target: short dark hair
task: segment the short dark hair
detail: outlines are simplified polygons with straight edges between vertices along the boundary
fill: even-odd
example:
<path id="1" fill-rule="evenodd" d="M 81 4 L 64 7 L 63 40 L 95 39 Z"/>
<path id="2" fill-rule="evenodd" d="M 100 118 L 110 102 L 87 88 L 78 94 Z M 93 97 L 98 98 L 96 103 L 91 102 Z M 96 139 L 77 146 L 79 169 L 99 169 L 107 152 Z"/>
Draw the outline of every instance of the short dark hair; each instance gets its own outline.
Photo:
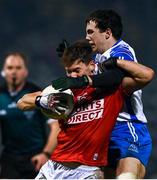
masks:
<path id="1" fill-rule="evenodd" d="M 74 43 L 66 49 L 65 49 L 64 53 L 62 57 L 62 63 L 63 65 L 68 67 L 72 65 L 75 61 L 81 59 L 79 60 L 86 64 L 87 64 L 91 61 L 93 53 L 92 50 L 91 46 L 88 41 L 89 40 L 84 39 L 80 40 L 79 40 Z"/>
<path id="2" fill-rule="evenodd" d="M 86 24 L 90 22 L 90 21 L 94 21 L 96 23 L 96 27 L 101 31 L 99 32 L 103 32 L 108 28 L 110 28 L 112 32 L 114 38 L 118 40 L 119 39 L 120 39 L 122 35 L 123 27 L 120 15 L 116 12 L 112 10 L 108 9 L 110 10 L 104 10 L 98 9 L 100 10 L 97 10 L 93 12 L 88 16 L 86 20 Z"/>
<path id="3" fill-rule="evenodd" d="M 19 51 L 11 51 L 7 53 L 6 54 L 3 61 L 3 67 L 5 63 L 7 58 L 10 56 L 18 56 L 22 58 L 24 63 L 27 69 L 28 67 L 28 58 L 27 57 L 23 52 Z"/>

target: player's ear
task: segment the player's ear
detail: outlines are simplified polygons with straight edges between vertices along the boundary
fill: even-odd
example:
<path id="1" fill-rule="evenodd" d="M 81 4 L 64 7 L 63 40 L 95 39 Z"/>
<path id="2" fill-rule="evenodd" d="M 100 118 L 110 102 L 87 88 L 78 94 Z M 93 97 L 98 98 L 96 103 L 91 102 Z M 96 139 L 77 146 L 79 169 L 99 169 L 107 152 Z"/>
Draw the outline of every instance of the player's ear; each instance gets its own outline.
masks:
<path id="1" fill-rule="evenodd" d="M 91 72 L 93 72 L 95 68 L 95 64 L 93 60 L 91 60 L 89 66 Z"/>
<path id="2" fill-rule="evenodd" d="M 109 28 L 107 28 L 105 32 L 105 38 L 108 39 L 111 37 L 112 33 L 111 29 Z"/>

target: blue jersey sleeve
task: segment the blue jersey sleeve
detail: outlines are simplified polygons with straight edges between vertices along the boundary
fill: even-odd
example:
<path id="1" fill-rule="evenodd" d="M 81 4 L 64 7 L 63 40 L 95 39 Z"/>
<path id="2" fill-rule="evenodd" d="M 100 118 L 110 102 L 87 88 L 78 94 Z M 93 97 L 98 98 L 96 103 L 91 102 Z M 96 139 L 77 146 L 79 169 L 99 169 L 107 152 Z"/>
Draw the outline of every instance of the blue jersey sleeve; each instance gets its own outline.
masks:
<path id="1" fill-rule="evenodd" d="M 108 58 L 113 57 L 117 57 L 118 59 L 122 59 L 130 61 L 136 61 L 135 53 L 134 51 L 129 45 L 125 44 L 120 44 L 120 45 L 113 47 L 112 47 L 110 51 L 107 51 L 103 54 L 97 54 L 93 56 L 93 58 L 94 62 L 98 64 L 103 62 L 107 60 Z"/>
<path id="2" fill-rule="evenodd" d="M 126 48 L 122 47 L 124 48 L 120 48 L 114 49 L 112 52 L 111 50 L 110 57 L 118 57 L 119 59 L 123 59 L 131 61 L 134 61 L 134 56 L 130 50 Z"/>
<path id="3" fill-rule="evenodd" d="M 111 55 L 111 57 L 118 57 L 118 59 L 122 59 L 130 61 L 134 61 L 134 59 L 128 54 L 121 52 L 118 53 L 114 55 Z"/>

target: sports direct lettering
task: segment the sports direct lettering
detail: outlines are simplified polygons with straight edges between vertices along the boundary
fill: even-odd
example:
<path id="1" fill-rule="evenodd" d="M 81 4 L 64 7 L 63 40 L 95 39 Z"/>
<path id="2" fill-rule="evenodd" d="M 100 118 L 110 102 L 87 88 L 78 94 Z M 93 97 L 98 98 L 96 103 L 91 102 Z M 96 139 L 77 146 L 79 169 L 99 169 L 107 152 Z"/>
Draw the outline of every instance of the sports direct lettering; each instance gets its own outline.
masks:
<path id="1" fill-rule="evenodd" d="M 94 101 L 90 104 L 87 105 L 89 106 L 84 106 L 77 108 L 75 112 L 72 116 L 72 117 L 68 119 L 68 124 L 73 124 L 87 122 L 89 121 L 96 120 L 102 117 L 104 104 L 104 99 L 99 100 Z"/>

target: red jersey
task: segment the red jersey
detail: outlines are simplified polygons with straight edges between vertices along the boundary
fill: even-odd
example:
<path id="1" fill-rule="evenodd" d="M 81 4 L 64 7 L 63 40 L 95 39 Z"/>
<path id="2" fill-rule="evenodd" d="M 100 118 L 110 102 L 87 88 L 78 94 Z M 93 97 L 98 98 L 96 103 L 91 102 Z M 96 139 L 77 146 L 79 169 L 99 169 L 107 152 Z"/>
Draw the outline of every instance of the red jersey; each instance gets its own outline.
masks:
<path id="1" fill-rule="evenodd" d="M 123 103 L 124 98 L 121 88 L 109 94 L 105 94 L 104 92 L 97 92 L 94 88 L 89 87 L 85 88 L 87 89 L 74 91 L 74 95 L 78 102 L 84 102 L 82 103 L 77 103 L 72 114 L 68 120 L 67 123 L 63 123 L 63 121 L 59 121 L 61 124 L 61 130 L 58 136 L 58 144 L 54 152 L 51 157 L 52 161 L 65 162 L 78 162 L 82 164 L 94 166 L 103 166 L 107 165 L 107 156 L 110 139 L 111 132 L 115 124 L 117 116 L 121 110 Z"/>

